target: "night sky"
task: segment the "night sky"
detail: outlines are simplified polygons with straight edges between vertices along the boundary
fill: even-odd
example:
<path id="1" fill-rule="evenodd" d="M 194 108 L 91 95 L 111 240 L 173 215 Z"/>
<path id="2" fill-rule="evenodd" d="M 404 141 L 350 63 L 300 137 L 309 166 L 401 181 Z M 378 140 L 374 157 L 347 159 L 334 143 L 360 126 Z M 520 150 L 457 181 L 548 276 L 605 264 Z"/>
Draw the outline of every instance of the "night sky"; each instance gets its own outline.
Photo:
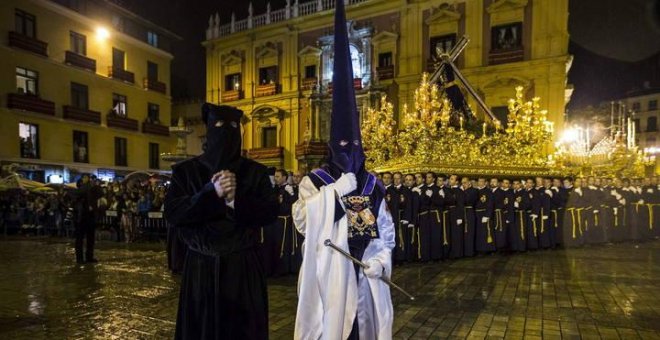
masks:
<path id="1" fill-rule="evenodd" d="M 619 97 L 633 88 L 640 88 L 645 80 L 651 81 L 653 86 L 660 87 L 660 0 L 570 0 L 569 32 L 571 37 L 569 52 L 575 56 L 568 83 L 574 84 L 575 89 L 569 109 L 575 109 Z M 182 41 L 174 46 L 175 59 L 172 65 L 172 94 L 175 99 L 204 98 L 205 86 L 205 65 L 204 50 L 201 46 L 210 15 L 218 12 L 222 23 L 229 22 L 232 11 L 236 12 L 237 20 L 247 17 L 248 0 L 221 0 L 125 0 L 124 4 L 127 8 L 172 31 L 183 37 Z M 253 0 L 254 14 L 265 13 L 267 0 Z M 270 5 L 273 10 L 283 7 L 286 0 L 272 0 Z"/>

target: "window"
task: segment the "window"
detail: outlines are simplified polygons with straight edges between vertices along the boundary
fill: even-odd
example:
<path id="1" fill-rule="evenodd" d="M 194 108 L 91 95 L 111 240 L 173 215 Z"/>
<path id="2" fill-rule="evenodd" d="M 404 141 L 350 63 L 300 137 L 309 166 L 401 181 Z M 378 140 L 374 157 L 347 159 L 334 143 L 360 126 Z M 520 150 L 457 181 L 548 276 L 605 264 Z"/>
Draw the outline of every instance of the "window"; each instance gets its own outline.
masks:
<path id="1" fill-rule="evenodd" d="M 385 53 L 380 53 L 378 56 L 378 67 L 386 67 L 391 66 L 393 65 L 392 60 L 392 52 L 387 52 Z"/>
<path id="2" fill-rule="evenodd" d="M 83 131 L 79 131 L 73 130 L 73 156 L 74 162 L 89 163 L 88 135 L 88 133 Z"/>
<path id="3" fill-rule="evenodd" d="M 149 80 L 158 80 L 158 64 L 148 61 L 147 64 L 148 68 L 147 70 L 148 74 L 147 76 Z"/>
<path id="4" fill-rule="evenodd" d="M 38 125 L 20 122 L 19 125 L 19 130 L 20 152 L 22 158 L 28 158 L 39 159 L 39 130 Z"/>
<path id="5" fill-rule="evenodd" d="M 154 47 L 158 47 L 158 35 L 155 33 L 150 31 L 148 32 L 147 33 L 147 40 L 148 44 Z"/>
<path id="6" fill-rule="evenodd" d="M 114 139 L 115 151 L 115 165 L 118 166 L 127 166 L 127 139 L 125 138 L 119 137 L 115 137 Z"/>
<path id="7" fill-rule="evenodd" d="M 316 78 L 316 65 L 309 65 L 305 67 L 305 78 Z"/>
<path id="8" fill-rule="evenodd" d="M 114 48 L 113 49 L 112 59 L 113 63 L 112 65 L 114 69 L 119 69 L 124 70 L 125 64 L 125 52 L 121 50 Z"/>
<path id="9" fill-rule="evenodd" d="M 71 106 L 79 109 L 88 110 L 88 86 L 72 82 L 71 85 Z"/>
<path id="10" fill-rule="evenodd" d="M 15 13 L 15 31 L 20 34 L 33 38 L 36 38 L 36 20 L 34 15 L 30 14 L 16 8 Z"/>
<path id="11" fill-rule="evenodd" d="M 638 112 L 641 110 L 641 106 L 640 102 L 634 102 L 632 105 L 632 110 Z"/>
<path id="12" fill-rule="evenodd" d="M 449 54 L 451 50 L 456 44 L 456 34 L 450 34 L 446 35 L 433 37 L 430 40 L 430 56 L 437 56 L 438 53 L 443 54 Z"/>
<path id="13" fill-rule="evenodd" d="M 73 31 L 70 31 L 70 51 L 80 55 L 86 55 L 86 36 Z"/>
<path id="14" fill-rule="evenodd" d="M 499 51 L 516 50 L 522 48 L 522 23 L 518 22 L 518 23 L 509 24 L 492 27 L 491 32 L 491 49 L 495 51 Z"/>
<path id="15" fill-rule="evenodd" d="M 155 143 L 149 143 L 149 168 L 154 169 L 158 169 L 159 167 L 159 156 L 160 158 L 159 151 L 159 144 Z"/>
<path id="16" fill-rule="evenodd" d="M 357 47 L 356 46 L 351 44 L 349 47 L 353 72 L 353 77 L 356 78 L 360 78 L 362 74 L 361 61 L 360 57 L 360 53 Z"/>
<path id="17" fill-rule="evenodd" d="M 231 74 L 226 76 L 225 79 L 225 91 L 240 90 L 241 86 L 241 76 L 240 72 L 235 74 Z"/>
<path id="18" fill-rule="evenodd" d="M 633 125 L 636 133 L 640 133 L 641 131 L 641 127 L 640 125 L 641 123 L 639 118 L 633 120 Z"/>
<path id="19" fill-rule="evenodd" d="M 38 95 L 38 73 L 35 71 L 19 67 L 16 67 L 16 84 L 18 93 L 22 93 L 34 95 Z"/>
<path id="20" fill-rule="evenodd" d="M 648 117 L 647 122 L 647 132 L 655 132 L 658 130 L 657 127 L 657 117 Z"/>
<path id="21" fill-rule="evenodd" d="M 268 148 L 277 147 L 277 127 L 264 127 L 262 130 L 262 147 L 264 148 Z"/>
<path id="22" fill-rule="evenodd" d="M 261 68 L 259 70 L 259 84 L 263 85 L 268 84 L 272 84 L 277 83 L 277 67 L 275 66 L 269 66 L 271 67 L 267 67 Z"/>
<path id="23" fill-rule="evenodd" d="M 159 105 L 151 103 L 148 103 L 148 114 L 147 121 L 151 123 L 158 124 L 160 123 L 159 118 Z"/>
<path id="24" fill-rule="evenodd" d="M 648 103 L 648 110 L 650 111 L 657 110 L 658 106 L 658 101 L 656 100 L 650 100 Z"/>
<path id="25" fill-rule="evenodd" d="M 127 113 L 127 100 L 126 96 L 114 93 L 113 94 L 112 112 L 116 115 L 119 116 L 126 117 Z"/>

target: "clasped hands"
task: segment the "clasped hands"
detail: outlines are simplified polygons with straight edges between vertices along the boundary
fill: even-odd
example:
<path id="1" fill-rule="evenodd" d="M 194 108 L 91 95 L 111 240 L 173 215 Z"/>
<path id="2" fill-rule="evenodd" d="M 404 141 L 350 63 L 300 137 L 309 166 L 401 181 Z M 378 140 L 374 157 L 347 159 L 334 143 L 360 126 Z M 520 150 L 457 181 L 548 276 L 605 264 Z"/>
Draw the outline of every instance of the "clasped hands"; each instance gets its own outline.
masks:
<path id="1" fill-rule="evenodd" d="M 231 202 L 234 200 L 236 191 L 236 178 L 235 174 L 227 170 L 223 170 L 216 173 L 212 176 L 211 182 L 213 183 L 215 191 L 219 198 L 224 198 L 227 202 Z"/>

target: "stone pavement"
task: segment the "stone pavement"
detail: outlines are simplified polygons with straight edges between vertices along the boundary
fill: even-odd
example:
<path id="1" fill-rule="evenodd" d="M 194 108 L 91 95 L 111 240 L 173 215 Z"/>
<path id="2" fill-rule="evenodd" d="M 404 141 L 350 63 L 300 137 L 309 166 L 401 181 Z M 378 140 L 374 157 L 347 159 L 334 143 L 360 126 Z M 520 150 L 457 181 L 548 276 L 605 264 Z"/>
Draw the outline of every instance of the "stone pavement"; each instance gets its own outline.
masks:
<path id="1" fill-rule="evenodd" d="M 660 339 L 660 241 L 636 245 L 629 244 L 610 245 L 573 250 L 542 251 L 515 255 L 495 255 L 442 263 L 412 264 L 396 268 L 393 280 L 418 296 L 413 303 L 397 292 L 393 293 L 395 312 L 394 333 L 396 339 L 491 339 Z M 70 243 L 59 239 L 20 239 L 0 240 L 0 339 L 169 339 L 173 334 L 178 292 L 178 278 L 170 274 L 165 267 L 166 256 L 160 244 L 121 244 L 101 242 L 98 253 L 99 265 L 73 265 L 73 250 Z M 295 276 L 270 280 L 269 285 L 271 339 L 291 339 L 295 314 Z"/>

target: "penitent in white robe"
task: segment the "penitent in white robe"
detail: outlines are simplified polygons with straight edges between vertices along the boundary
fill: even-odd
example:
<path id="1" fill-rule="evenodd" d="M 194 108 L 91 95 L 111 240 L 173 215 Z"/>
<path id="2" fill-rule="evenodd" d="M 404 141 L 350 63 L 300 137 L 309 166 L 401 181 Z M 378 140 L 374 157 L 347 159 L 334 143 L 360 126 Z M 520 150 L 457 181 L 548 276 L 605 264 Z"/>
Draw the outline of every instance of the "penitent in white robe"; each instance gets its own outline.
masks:
<path id="1" fill-rule="evenodd" d="M 294 340 L 344 340 L 349 336 L 357 312 L 360 339 L 392 339 L 393 310 L 389 286 L 380 280 L 368 278 L 361 269 L 357 278 L 351 261 L 338 252 L 324 245 L 325 239 L 329 239 L 336 245 L 348 253 L 348 228 L 346 215 L 334 223 L 336 194 L 332 183 L 317 189 L 308 177 L 304 177 L 299 186 L 299 199 L 293 206 L 292 212 L 295 225 L 299 232 L 306 236 L 303 246 L 303 260 L 299 275 L 298 288 L 298 305 L 296 318 Z M 379 238 L 370 241 L 361 260 L 365 262 L 373 258 L 378 259 L 384 268 L 383 276 L 390 277 L 392 269 L 391 252 L 395 245 L 394 228 L 391 215 L 384 200 L 380 205 L 377 220 Z"/>

